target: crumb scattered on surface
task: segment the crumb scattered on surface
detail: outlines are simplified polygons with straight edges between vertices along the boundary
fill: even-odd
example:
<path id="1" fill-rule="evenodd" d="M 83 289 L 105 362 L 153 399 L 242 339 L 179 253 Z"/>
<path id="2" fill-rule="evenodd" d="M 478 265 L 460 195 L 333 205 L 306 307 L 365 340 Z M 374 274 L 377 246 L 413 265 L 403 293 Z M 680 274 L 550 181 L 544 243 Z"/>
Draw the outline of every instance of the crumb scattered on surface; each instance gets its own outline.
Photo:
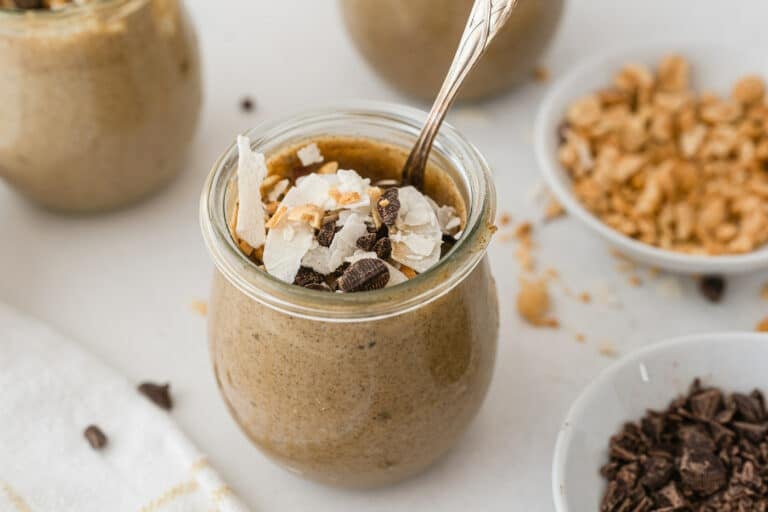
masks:
<path id="1" fill-rule="evenodd" d="M 767 300 L 768 300 L 768 282 L 764 283 L 761 289 L 760 295 L 762 299 Z"/>
<path id="2" fill-rule="evenodd" d="M 592 297 L 590 293 L 586 291 L 582 291 L 578 296 L 578 300 L 581 302 L 586 304 L 591 302 L 592 301 Z"/>
<path id="3" fill-rule="evenodd" d="M 520 290 L 517 297 L 517 309 L 522 318 L 530 324 L 539 327 L 559 327 L 559 322 L 550 316 L 551 301 L 548 286 L 548 281 L 544 278 L 521 278 L 520 283 Z"/>
<path id="4" fill-rule="evenodd" d="M 580 333 L 575 334 L 575 338 L 578 343 L 584 343 L 586 342 L 586 338 L 584 334 Z"/>
<path id="5" fill-rule="evenodd" d="M 755 329 L 756 331 L 761 332 L 768 332 L 768 316 L 767 316 L 761 320 L 757 325 Z"/>
<path id="6" fill-rule="evenodd" d="M 253 99 L 249 97 L 246 96 L 241 99 L 240 103 L 240 107 L 243 112 L 249 113 L 253 111 L 255 107 L 255 103 Z"/>
<path id="7" fill-rule="evenodd" d="M 207 302 L 202 300 L 196 299 L 191 302 L 191 309 L 196 313 L 201 316 L 207 316 L 208 310 L 208 306 Z"/>
<path id="8" fill-rule="evenodd" d="M 512 216 L 508 213 L 506 212 L 502 212 L 499 218 L 499 224 L 501 227 L 505 227 L 509 226 L 512 220 Z"/>
<path id="9" fill-rule="evenodd" d="M 614 344 L 610 342 L 604 342 L 599 345 L 598 350 L 600 354 L 607 357 L 614 358 L 618 356 L 618 352 Z"/>
<path id="10" fill-rule="evenodd" d="M 529 222 L 522 222 L 514 229 L 514 238 L 517 242 L 517 246 L 515 252 L 515 256 L 521 269 L 526 272 L 532 272 L 535 267 L 535 262 L 533 256 L 533 241 L 531 236 L 532 232 L 532 224 Z"/>
<path id="11" fill-rule="evenodd" d="M 544 211 L 544 221 L 551 221 L 564 216 L 566 212 L 561 204 L 554 198 L 550 197 Z"/>
<path id="12" fill-rule="evenodd" d="M 628 279 L 629 284 L 635 287 L 638 287 L 642 285 L 642 281 L 641 278 L 636 275 L 631 275 Z"/>

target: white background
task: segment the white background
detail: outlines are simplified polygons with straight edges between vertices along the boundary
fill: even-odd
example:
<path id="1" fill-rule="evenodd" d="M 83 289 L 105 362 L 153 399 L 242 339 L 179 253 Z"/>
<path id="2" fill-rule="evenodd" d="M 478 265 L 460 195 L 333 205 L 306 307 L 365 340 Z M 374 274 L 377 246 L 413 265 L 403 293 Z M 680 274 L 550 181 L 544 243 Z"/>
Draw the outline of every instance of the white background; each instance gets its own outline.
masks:
<path id="1" fill-rule="evenodd" d="M 559 422 L 582 387 L 612 360 L 598 352 L 599 344 L 611 342 L 621 354 L 669 336 L 713 330 L 751 329 L 768 310 L 758 293 L 768 273 L 729 279 L 725 302 L 713 306 L 700 297 L 692 280 L 681 278 L 682 297 L 671 297 L 669 276 L 653 280 L 643 273 L 643 287 L 631 287 L 603 244 L 569 218 L 536 230 L 540 268 L 555 267 L 571 288 L 599 293 L 600 289 L 614 288 L 623 305 L 581 304 L 556 289 L 555 310 L 564 327 L 558 330 L 531 329 L 519 321 L 514 305 L 518 276 L 513 246 L 497 240 L 489 250 L 500 290 L 502 324 L 496 373 L 485 407 L 459 446 L 427 473 L 393 488 L 362 492 L 336 490 L 305 482 L 271 464 L 240 433 L 219 399 L 208 360 L 204 319 L 191 311 L 190 302 L 207 296 L 212 267 L 198 230 L 197 202 L 202 182 L 214 160 L 236 134 L 265 119 L 273 119 L 328 102 L 356 98 L 409 102 L 379 81 L 349 46 L 333 0 L 188 0 L 190 10 L 197 23 L 205 66 L 206 104 L 188 169 L 171 187 L 137 207 L 109 215 L 81 218 L 57 217 L 28 205 L 0 184 L 0 299 L 44 320 L 75 339 L 132 379 L 171 380 L 178 405 L 172 414 L 253 510 L 500 510 L 551 511 L 550 462 Z M 768 47 L 768 2 L 762 1 L 570 0 L 558 37 L 544 61 L 556 80 L 571 64 L 607 46 L 656 40 L 720 42 L 739 48 Z M 531 143 L 533 117 L 547 86 L 533 82 L 501 98 L 461 110 L 452 118 L 494 166 L 501 210 L 510 212 L 517 220 L 539 218 L 541 207 L 531 202 L 531 191 L 539 181 Z M 238 100 L 247 93 L 259 103 L 255 114 L 242 114 Z M 574 332 L 584 332 L 587 344 L 576 343 Z"/>

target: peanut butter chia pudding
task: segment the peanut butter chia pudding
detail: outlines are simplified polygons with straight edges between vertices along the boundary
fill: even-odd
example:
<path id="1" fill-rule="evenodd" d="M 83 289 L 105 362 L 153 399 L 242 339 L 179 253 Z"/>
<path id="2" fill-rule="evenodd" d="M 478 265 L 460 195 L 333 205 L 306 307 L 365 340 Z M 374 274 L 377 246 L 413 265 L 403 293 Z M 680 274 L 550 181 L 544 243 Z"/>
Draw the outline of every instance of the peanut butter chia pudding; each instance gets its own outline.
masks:
<path id="1" fill-rule="evenodd" d="M 484 159 L 449 126 L 441 131 L 421 190 L 399 183 L 399 175 L 420 122 L 419 113 L 399 107 L 377 106 L 307 115 L 242 136 L 215 166 L 204 191 L 201 210 L 204 235 L 217 266 L 209 316 L 210 347 L 217 382 L 235 420 L 260 449 L 276 461 L 306 477 L 335 485 L 361 487 L 389 484 L 422 470 L 452 446 L 478 411 L 491 380 L 498 330 L 498 309 L 495 285 L 484 256 L 494 216 L 493 191 Z"/>
<path id="2" fill-rule="evenodd" d="M 196 37 L 180 0 L 0 0 L 0 131 L 0 176 L 29 198 L 46 207 L 63 211 L 98 211 L 122 206 L 140 199 L 168 182 L 180 169 L 196 127 L 201 98 L 201 81 Z"/>

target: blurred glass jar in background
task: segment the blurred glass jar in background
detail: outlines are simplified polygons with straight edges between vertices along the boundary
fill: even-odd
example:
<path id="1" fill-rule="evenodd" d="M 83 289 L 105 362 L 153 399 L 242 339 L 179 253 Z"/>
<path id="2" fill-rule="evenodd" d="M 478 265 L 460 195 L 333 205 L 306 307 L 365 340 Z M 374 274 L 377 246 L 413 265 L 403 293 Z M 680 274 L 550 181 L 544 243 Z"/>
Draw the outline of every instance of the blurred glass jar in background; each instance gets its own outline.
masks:
<path id="1" fill-rule="evenodd" d="M 408 94 L 430 100 L 436 95 L 452 60 L 474 0 L 340 0 L 341 10 L 350 36 L 364 57 L 383 78 L 400 90 Z M 502 92 L 530 77 L 540 57 L 555 33 L 563 8 L 564 0 L 519 0 L 507 24 L 497 36 L 476 68 L 468 78 L 461 91 L 460 99 L 477 99 Z"/>
<path id="2" fill-rule="evenodd" d="M 0 9 L 0 176 L 28 198 L 50 209 L 73 212 L 106 210 L 130 204 L 158 189 L 179 172 L 196 127 L 201 103 L 201 76 L 196 36 L 181 0 L 102 0 L 53 11 Z"/>

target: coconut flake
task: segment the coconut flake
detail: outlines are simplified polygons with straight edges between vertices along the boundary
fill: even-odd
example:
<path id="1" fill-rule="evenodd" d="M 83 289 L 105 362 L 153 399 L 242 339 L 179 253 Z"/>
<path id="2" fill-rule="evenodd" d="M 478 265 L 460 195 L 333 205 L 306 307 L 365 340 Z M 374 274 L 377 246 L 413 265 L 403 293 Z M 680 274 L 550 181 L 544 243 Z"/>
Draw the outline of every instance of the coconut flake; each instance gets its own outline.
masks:
<path id="1" fill-rule="evenodd" d="M 407 276 L 399 270 L 384 260 L 380 260 L 386 265 L 389 271 L 390 278 L 385 287 L 390 287 L 399 284 L 408 280 Z M 363 259 L 378 259 L 376 252 L 368 252 L 360 250 L 357 250 L 354 254 L 345 258 L 344 261 L 351 264 Z"/>
<path id="2" fill-rule="evenodd" d="M 296 151 L 297 155 L 301 162 L 304 167 L 317 163 L 322 163 L 324 159 L 316 143 L 312 143 Z"/>
<path id="3" fill-rule="evenodd" d="M 267 168 L 264 154 L 252 151 L 249 137 L 238 136 L 237 140 L 238 152 L 238 193 L 239 207 L 235 231 L 238 237 L 254 248 L 258 248 L 264 245 L 266 236 L 265 223 L 265 213 L 260 191 L 261 185 L 267 174 Z"/>
<path id="4" fill-rule="evenodd" d="M 277 201 L 280 196 L 287 190 L 290 185 L 290 181 L 288 179 L 284 179 L 277 182 L 267 194 L 267 201 L 272 202 Z"/>
<path id="5" fill-rule="evenodd" d="M 442 233 L 450 235 L 454 235 L 457 230 L 461 227 L 461 219 L 456 214 L 455 208 L 451 206 L 439 206 L 433 199 L 426 195 L 425 197 L 435 213 L 439 223 Z"/>
<path id="6" fill-rule="evenodd" d="M 341 230 L 336 233 L 330 247 L 324 247 L 316 244 L 307 252 L 302 261 L 303 265 L 309 267 L 322 274 L 330 274 L 344 263 L 344 259 L 354 254 L 357 249 L 356 241 L 368 231 L 365 222 L 365 218 L 357 214 L 353 213 L 347 218 L 345 223 Z"/>
<path id="7" fill-rule="evenodd" d="M 302 258 L 312 246 L 314 241 L 314 229 L 305 223 L 289 221 L 285 219 L 268 232 L 264 249 L 263 262 L 268 273 L 281 280 L 288 283 L 293 283 L 301 265 Z"/>
<path id="8" fill-rule="evenodd" d="M 392 259 L 415 270 L 420 273 L 424 272 L 437 263 L 440 258 L 442 239 L 442 231 L 435 211 L 430 204 L 427 197 L 410 185 L 399 189 L 398 197 L 401 204 L 394 228 L 390 234 L 393 246 Z"/>

